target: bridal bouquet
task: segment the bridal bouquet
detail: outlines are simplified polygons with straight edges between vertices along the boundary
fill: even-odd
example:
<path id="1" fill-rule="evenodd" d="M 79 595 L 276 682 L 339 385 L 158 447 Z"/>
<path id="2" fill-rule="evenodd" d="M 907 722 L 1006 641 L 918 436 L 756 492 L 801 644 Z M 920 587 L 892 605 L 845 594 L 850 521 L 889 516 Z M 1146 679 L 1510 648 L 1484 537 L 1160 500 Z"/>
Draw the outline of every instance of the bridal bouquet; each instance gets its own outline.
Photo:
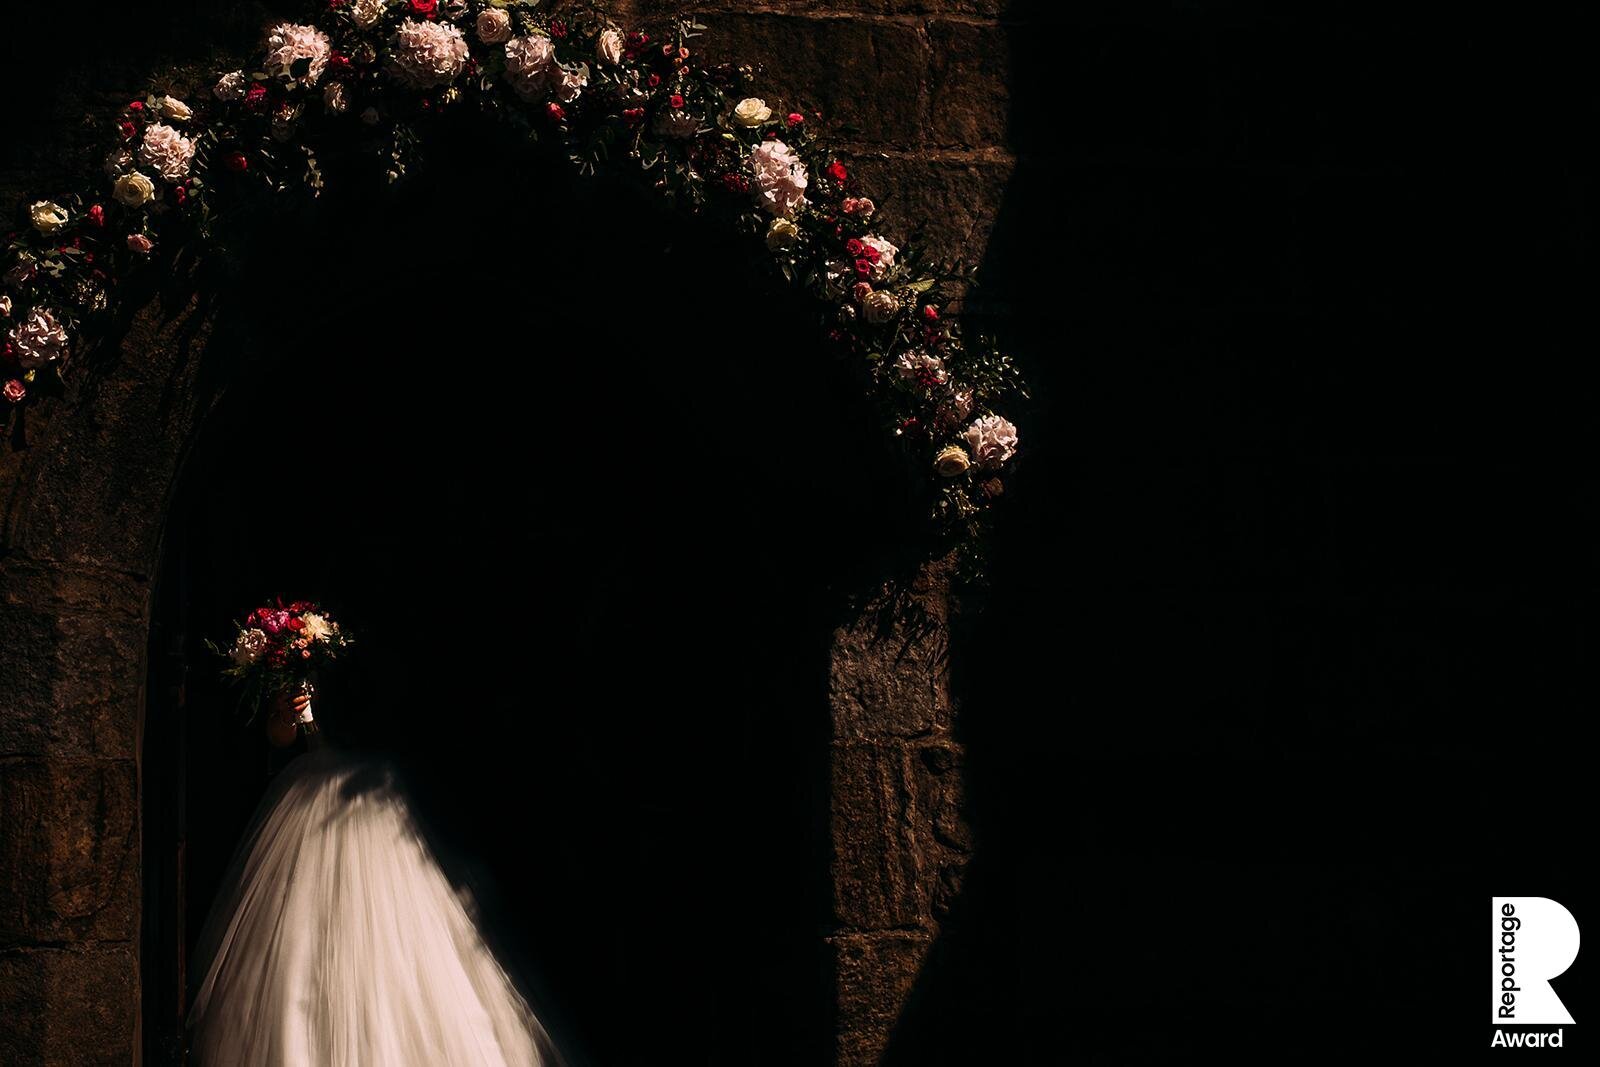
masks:
<path id="1" fill-rule="evenodd" d="M 228 649 L 208 640 L 205 644 L 228 662 L 221 673 L 242 686 L 241 704 L 250 706 L 252 719 L 263 702 L 287 690 L 311 692 L 311 680 L 319 670 L 339 661 L 353 643 L 331 616 L 312 601 L 295 601 L 285 606 L 280 597 L 274 603 L 252 610 L 237 627 L 238 633 Z"/>

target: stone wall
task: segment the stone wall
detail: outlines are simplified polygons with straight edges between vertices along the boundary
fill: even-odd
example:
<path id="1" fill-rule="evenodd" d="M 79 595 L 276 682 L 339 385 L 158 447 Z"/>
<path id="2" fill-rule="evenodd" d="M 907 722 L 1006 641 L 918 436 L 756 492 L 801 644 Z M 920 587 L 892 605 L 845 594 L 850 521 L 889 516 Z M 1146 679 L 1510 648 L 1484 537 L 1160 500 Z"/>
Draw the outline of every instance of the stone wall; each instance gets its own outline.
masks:
<path id="1" fill-rule="evenodd" d="M 7 1063 L 126 1063 L 137 1056 L 139 1017 L 139 744 L 151 595 L 162 521 L 180 458 L 204 406 L 191 377 L 205 329 L 191 310 L 164 313 L 151 307 L 135 320 L 116 364 L 59 401 L 37 406 L 0 460 L 0 927 L 0 1061 Z M 617 0 L 618 21 L 635 22 L 693 10 L 708 24 L 707 53 L 762 65 L 783 106 L 821 113 L 825 125 L 844 130 L 843 154 L 880 203 L 887 232 L 902 233 L 913 223 L 978 264 L 1014 163 L 1004 144 L 1008 49 L 999 22 L 1003 0 L 796 0 L 758 4 L 677 4 L 656 0 Z M 948 584 L 936 568 L 916 590 L 931 627 L 882 631 L 875 611 L 836 631 L 830 676 L 832 912 L 828 925 L 836 1010 L 835 1063 L 877 1063 L 958 885 L 970 842 L 961 811 L 961 748 L 951 739 L 955 712 L 944 665 Z M 0 191 L 9 209 L 26 190 L 51 187 L 63 168 L 80 167 L 101 145 L 78 119 L 143 89 L 139 72 L 111 67 L 58 97 L 40 122 L 60 125 L 60 139 L 36 127 L 0 166 Z M 259 8 L 238 5 L 210 18 L 231 42 Z M 201 36 L 191 25 L 179 41 Z"/>

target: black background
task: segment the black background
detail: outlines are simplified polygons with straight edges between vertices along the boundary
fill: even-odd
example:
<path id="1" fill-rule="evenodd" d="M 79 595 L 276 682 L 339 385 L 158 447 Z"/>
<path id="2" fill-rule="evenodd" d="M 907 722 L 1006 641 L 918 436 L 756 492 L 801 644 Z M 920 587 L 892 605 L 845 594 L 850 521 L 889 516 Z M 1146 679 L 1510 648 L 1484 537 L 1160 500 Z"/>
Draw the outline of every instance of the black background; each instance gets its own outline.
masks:
<path id="1" fill-rule="evenodd" d="M 952 653 L 979 845 L 965 892 L 894 1038 L 893 1061 L 934 1063 L 1363 1057 L 1460 1059 L 1488 1048 L 1489 895 L 1546 895 L 1594 916 L 1583 864 L 1592 758 L 1579 733 L 1593 700 L 1595 478 L 1590 304 L 1595 190 L 1592 30 L 1572 6 L 1497 14 L 1197 2 L 1013 6 L 1011 140 L 1020 160 L 990 250 L 979 304 L 1029 366 L 1039 399 L 1020 419 L 1028 454 L 1009 484 L 990 603 L 963 623 Z M 892 473 L 834 380 L 774 369 L 806 357 L 796 319 L 747 307 L 758 285 L 718 265 L 725 251 L 606 191 L 588 193 L 532 162 L 483 160 L 440 171 L 382 211 L 423 211 L 430 237 L 363 275 L 364 241 L 393 240 L 392 215 L 304 217 L 321 270 L 282 281 L 317 329 L 290 337 L 266 281 L 233 313 L 235 350 L 295 346 L 305 364 L 229 400 L 192 469 L 226 462 L 263 418 L 313 427 L 331 461 L 290 440 L 277 476 L 189 490 L 191 610 L 224 618 L 238 599 L 303 573 L 375 636 L 363 691 L 394 694 L 394 712 L 366 730 L 400 751 L 459 868 L 485 893 L 492 933 L 578 1055 L 596 1063 L 814 1061 L 822 1033 L 817 937 L 823 664 L 833 597 L 893 534 Z M 8 99 L 44 102 L 68 83 L 59 63 L 127 62 L 141 39 L 181 51 L 188 8 L 120 8 L 59 34 L 44 9 L 14 12 L 12 42 L 52 42 L 6 66 Z M 433 646 L 393 620 L 430 593 L 467 621 Z M 329 538 L 267 560 L 280 535 L 240 520 L 294 510 Z M 478 236 L 487 210 L 521 235 L 511 248 L 447 234 L 464 182 Z M 530 252 L 530 230 L 567 247 L 591 218 L 595 240 L 565 264 Z M 1557 988 L 1580 1023 L 1592 1017 L 1584 956 Z M 194 865 L 199 882 L 248 802 L 243 786 Z M 438 354 L 423 374 L 372 375 L 407 346 Z M 486 194 L 507 168 L 552 184 Z M 447 401 L 477 378 L 477 410 Z M 484 670 L 440 670 L 475 652 Z M 708 360 L 680 378 L 695 342 Z M 526 312 L 542 334 L 505 327 Z M 616 354 L 596 364 L 596 329 Z"/>

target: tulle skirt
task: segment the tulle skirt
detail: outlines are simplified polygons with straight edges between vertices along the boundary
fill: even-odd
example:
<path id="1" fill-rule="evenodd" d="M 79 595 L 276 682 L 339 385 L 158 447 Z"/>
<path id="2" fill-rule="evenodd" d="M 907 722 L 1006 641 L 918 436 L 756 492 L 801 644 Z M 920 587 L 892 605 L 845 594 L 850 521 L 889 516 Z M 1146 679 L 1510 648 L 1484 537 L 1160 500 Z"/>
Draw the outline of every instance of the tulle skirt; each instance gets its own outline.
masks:
<path id="1" fill-rule="evenodd" d="M 555 1060 L 541 1027 L 481 938 L 471 917 L 425 844 L 386 767 L 321 750 L 302 756 L 282 772 L 258 812 L 203 931 L 196 962 L 205 972 L 190 1015 L 194 1061 L 206 1067 L 413 1067 L 549 1067 Z"/>

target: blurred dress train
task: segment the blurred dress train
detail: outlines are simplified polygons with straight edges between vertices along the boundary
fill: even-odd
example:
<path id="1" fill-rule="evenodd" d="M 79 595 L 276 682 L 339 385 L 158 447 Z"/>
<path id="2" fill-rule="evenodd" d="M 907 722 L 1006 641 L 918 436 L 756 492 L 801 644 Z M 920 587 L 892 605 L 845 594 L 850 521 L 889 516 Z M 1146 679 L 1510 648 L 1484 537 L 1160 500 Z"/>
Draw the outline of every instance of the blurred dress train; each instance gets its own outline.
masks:
<path id="1" fill-rule="evenodd" d="M 557 1062 L 542 1028 L 482 939 L 467 909 L 430 852 L 387 765 L 323 749 L 300 756 L 281 772 L 259 807 L 207 921 L 194 962 L 205 974 L 190 1013 L 193 1061 L 208 1067 L 447 1067 L 550 1067 Z"/>

